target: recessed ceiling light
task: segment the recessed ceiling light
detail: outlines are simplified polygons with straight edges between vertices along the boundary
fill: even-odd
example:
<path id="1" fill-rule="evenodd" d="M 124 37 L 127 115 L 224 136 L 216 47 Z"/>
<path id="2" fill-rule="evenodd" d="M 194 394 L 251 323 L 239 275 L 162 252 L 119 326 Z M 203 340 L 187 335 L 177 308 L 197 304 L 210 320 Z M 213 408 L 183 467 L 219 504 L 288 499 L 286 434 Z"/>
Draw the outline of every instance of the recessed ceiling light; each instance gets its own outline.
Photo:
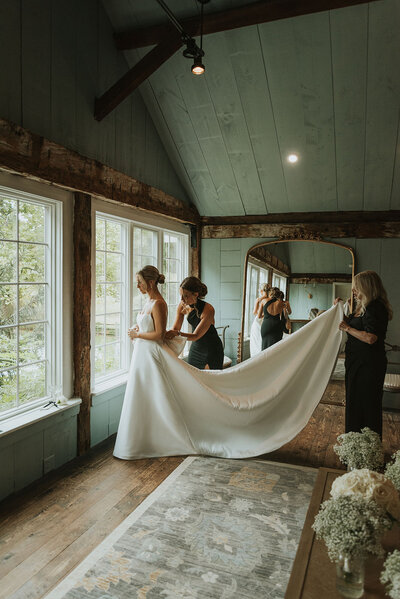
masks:
<path id="1" fill-rule="evenodd" d="M 287 160 L 291 163 L 296 163 L 298 160 L 298 155 L 294 154 L 289 154 Z"/>

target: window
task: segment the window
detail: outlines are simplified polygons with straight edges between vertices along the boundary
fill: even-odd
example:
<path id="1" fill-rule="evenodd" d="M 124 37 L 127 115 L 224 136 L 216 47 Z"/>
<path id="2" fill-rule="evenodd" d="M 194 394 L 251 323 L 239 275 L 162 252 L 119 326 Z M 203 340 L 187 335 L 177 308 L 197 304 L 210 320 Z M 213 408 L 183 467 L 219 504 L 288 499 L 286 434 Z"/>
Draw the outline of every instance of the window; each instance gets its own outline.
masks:
<path id="1" fill-rule="evenodd" d="M 96 282 L 95 323 L 94 380 L 95 386 L 125 374 L 128 370 L 131 350 L 131 343 L 126 333 L 127 329 L 134 324 L 147 298 L 137 289 L 135 273 L 148 264 L 156 266 L 165 276 L 167 282 L 159 287 L 168 305 L 168 328 L 173 324 L 177 306 L 179 302 L 179 284 L 187 273 L 188 235 L 137 223 L 97 212 L 96 217 Z"/>
<path id="2" fill-rule="evenodd" d="M 274 272 L 272 278 L 272 285 L 273 287 L 277 287 L 286 295 L 287 278 L 278 274 Z"/>
<path id="3" fill-rule="evenodd" d="M 7 417 L 33 407 L 62 392 L 61 367 L 61 268 L 62 202 L 37 197 L 30 194 L 0 188 L 0 411 Z"/>
<path id="4" fill-rule="evenodd" d="M 249 261 L 249 266 L 247 270 L 246 303 L 245 326 L 245 335 L 247 338 L 250 334 L 250 329 L 254 318 L 253 311 L 256 299 L 259 295 L 260 286 L 268 282 L 269 270 L 268 268 L 264 268 Z"/>
<path id="5" fill-rule="evenodd" d="M 96 220 L 96 290 L 95 313 L 95 377 L 104 377 L 111 373 L 119 372 L 127 367 L 124 353 L 125 339 L 122 341 L 122 333 L 126 333 L 126 326 L 124 314 L 126 313 L 126 267 L 125 260 L 127 241 L 127 224 L 114 219 L 98 216 Z"/>

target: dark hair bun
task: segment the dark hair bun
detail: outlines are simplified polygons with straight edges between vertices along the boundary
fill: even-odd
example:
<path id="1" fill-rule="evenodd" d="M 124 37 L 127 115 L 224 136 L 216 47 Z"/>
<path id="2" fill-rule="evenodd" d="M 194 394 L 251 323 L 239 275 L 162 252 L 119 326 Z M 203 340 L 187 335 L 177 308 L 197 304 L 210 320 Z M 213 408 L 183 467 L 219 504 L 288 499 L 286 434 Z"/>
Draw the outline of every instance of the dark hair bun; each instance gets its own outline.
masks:
<path id="1" fill-rule="evenodd" d="M 182 289 L 184 289 L 192 293 L 198 293 L 198 296 L 201 298 L 206 296 L 208 292 L 208 288 L 199 278 L 192 276 L 185 278 L 180 285 Z"/>
<path id="2" fill-rule="evenodd" d="M 208 289 L 206 285 L 202 283 L 200 287 L 199 292 L 198 292 L 200 297 L 205 297 L 207 295 L 208 291 Z"/>
<path id="3" fill-rule="evenodd" d="M 166 283 L 165 282 L 165 278 L 164 274 L 160 274 L 158 279 L 157 283 L 162 284 Z"/>

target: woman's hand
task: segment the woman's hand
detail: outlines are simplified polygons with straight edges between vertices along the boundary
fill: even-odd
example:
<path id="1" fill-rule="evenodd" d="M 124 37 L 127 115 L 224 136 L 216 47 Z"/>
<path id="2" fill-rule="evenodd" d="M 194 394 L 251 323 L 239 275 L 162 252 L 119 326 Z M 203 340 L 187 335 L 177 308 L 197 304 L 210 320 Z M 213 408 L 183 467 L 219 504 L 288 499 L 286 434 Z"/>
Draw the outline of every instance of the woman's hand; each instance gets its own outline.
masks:
<path id="1" fill-rule="evenodd" d="M 176 330 L 168 330 L 165 335 L 165 339 L 172 339 L 175 337 L 180 335 L 180 331 Z"/>
<path id="2" fill-rule="evenodd" d="M 340 301 L 344 301 L 339 297 L 337 299 L 336 297 L 333 303 L 333 305 L 338 305 L 336 304 Z"/>
<path id="3" fill-rule="evenodd" d="M 339 329 L 343 331 L 347 332 L 349 331 L 351 327 L 349 326 L 345 320 L 343 320 L 339 325 Z"/>
<path id="4" fill-rule="evenodd" d="M 128 330 L 128 335 L 132 340 L 138 338 L 139 336 L 139 328 L 136 324 L 135 326 L 129 329 Z"/>

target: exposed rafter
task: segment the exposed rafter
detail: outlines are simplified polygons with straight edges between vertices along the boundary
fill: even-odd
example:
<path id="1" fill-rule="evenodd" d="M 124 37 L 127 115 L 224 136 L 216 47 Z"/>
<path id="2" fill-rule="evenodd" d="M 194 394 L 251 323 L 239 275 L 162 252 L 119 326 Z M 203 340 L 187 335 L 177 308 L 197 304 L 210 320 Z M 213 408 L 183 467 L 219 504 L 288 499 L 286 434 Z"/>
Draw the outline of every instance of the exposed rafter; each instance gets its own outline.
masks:
<path id="1" fill-rule="evenodd" d="M 257 2 L 227 10 L 204 15 L 203 28 L 204 35 L 293 17 L 367 3 L 367 0 L 301 0 L 263 0 Z M 114 35 L 117 49 L 124 50 L 159 44 L 175 31 L 170 23 L 161 24 L 140 29 L 131 29 Z M 182 26 L 189 35 L 193 36 L 200 35 L 200 24 L 199 17 L 197 16 L 182 21 Z"/>
<path id="2" fill-rule="evenodd" d="M 141 29 L 135 29 L 115 34 L 117 49 L 124 50 L 154 45 L 155 47 L 95 102 L 95 118 L 100 121 L 123 101 L 128 96 L 162 64 L 180 48 L 182 42 L 174 27 L 169 23 Z M 264 0 L 221 12 L 204 15 L 203 28 L 204 35 L 303 15 L 318 12 L 346 7 L 359 4 L 364 4 L 368 0 L 302 0 Z M 200 20 L 198 16 L 182 21 L 182 27 L 189 36 L 195 36 L 200 35 Z"/>

